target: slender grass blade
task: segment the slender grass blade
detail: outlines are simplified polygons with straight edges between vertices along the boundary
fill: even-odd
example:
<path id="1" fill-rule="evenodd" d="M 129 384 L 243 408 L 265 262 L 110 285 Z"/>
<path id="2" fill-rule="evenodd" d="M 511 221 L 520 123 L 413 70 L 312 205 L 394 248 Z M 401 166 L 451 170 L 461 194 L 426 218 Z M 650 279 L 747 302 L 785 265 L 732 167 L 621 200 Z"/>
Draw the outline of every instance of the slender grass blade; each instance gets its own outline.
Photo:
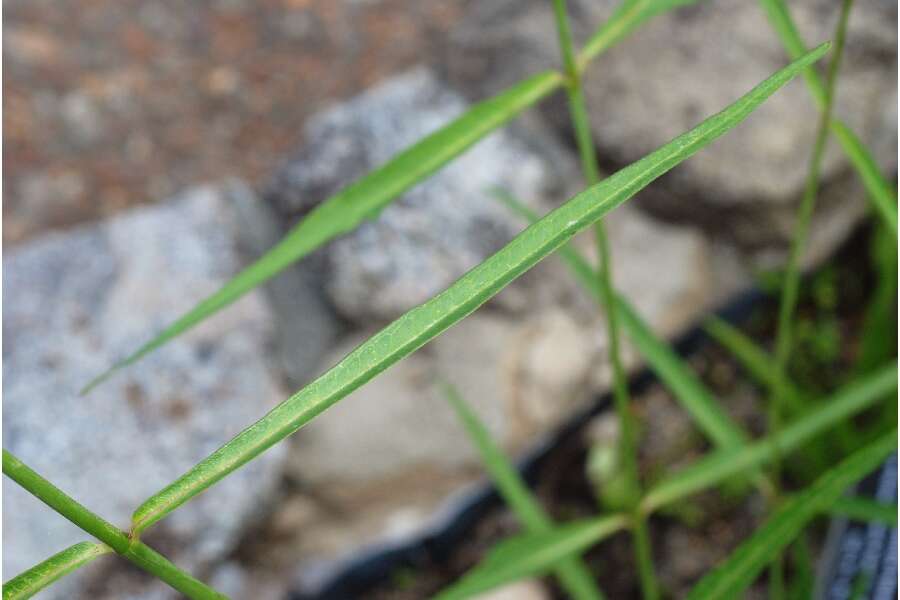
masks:
<path id="1" fill-rule="evenodd" d="M 898 219 L 897 196 L 895 189 L 883 176 L 872 155 L 855 134 L 846 124 L 837 119 L 831 119 L 828 127 L 840 144 L 844 152 L 859 175 L 875 210 L 896 238 L 898 233 L 897 223 Z M 796 27 L 784 0 L 760 0 L 771 24 L 780 38 L 790 57 L 796 58 L 806 53 L 806 46 Z M 821 109 L 826 105 L 826 86 L 817 72 L 811 68 L 804 70 L 803 75 L 811 94 Z"/>
<path id="2" fill-rule="evenodd" d="M 80 542 L 60 552 L 9 580 L 2 587 L 2 594 L 3 600 L 25 600 L 71 572 L 89 563 L 101 555 L 112 552 L 111 548 L 103 544 L 88 542 Z"/>
<path id="3" fill-rule="evenodd" d="M 868 498 L 857 496 L 842 497 L 835 501 L 828 511 L 831 516 L 838 516 L 866 522 L 879 522 L 896 528 L 898 524 L 898 508 L 896 504 L 888 504 Z"/>
<path id="4" fill-rule="evenodd" d="M 777 451 L 782 455 L 787 455 L 816 436 L 840 424 L 852 416 L 872 406 L 886 395 L 897 389 L 897 367 L 895 363 L 849 385 L 828 398 L 808 414 L 785 427 L 775 435 L 764 438 L 740 448 L 718 450 L 666 478 L 649 491 L 642 502 L 644 511 L 650 512 L 670 502 L 715 485 L 735 475 L 760 466 L 772 460 Z"/>
<path id="5" fill-rule="evenodd" d="M 504 500 L 515 513 L 530 533 L 539 533 L 549 531 L 553 528 L 553 523 L 539 503 L 532 495 L 517 471 L 494 441 L 485 427 L 458 392 L 454 386 L 445 383 L 441 385 L 445 396 L 455 411 L 469 436 L 477 448 L 482 461 Z M 562 586 L 573 599 L 604 598 L 589 570 L 576 555 L 563 560 L 553 569 Z"/>
<path id="6" fill-rule="evenodd" d="M 876 468 L 897 446 L 897 432 L 894 430 L 846 459 L 820 478 L 811 486 L 786 502 L 774 512 L 767 522 L 736 550 L 731 555 L 726 561 L 701 580 L 688 595 L 688 600 L 712 600 L 736 597 L 752 583 L 766 565 L 805 528 L 808 523 L 823 510 L 827 509 L 848 487 Z"/>
<path id="7" fill-rule="evenodd" d="M 621 515 L 613 515 L 559 526 L 548 532 L 525 534 L 508 538 L 493 548 L 482 562 L 456 584 L 449 587 L 436 596 L 434 600 L 461 600 L 523 578 L 546 574 L 565 557 L 582 553 L 605 538 L 627 526 L 627 519 Z"/>
<path id="8" fill-rule="evenodd" d="M 110 548 L 139 567 L 154 575 L 189 598 L 196 600 L 222 600 L 226 597 L 180 569 L 163 556 L 139 541 L 130 537 L 110 523 L 84 507 L 29 467 L 4 448 L 2 454 L 2 469 L 3 473 L 51 508 L 80 528 L 98 539 Z M 70 571 L 86 563 L 73 564 Z"/>

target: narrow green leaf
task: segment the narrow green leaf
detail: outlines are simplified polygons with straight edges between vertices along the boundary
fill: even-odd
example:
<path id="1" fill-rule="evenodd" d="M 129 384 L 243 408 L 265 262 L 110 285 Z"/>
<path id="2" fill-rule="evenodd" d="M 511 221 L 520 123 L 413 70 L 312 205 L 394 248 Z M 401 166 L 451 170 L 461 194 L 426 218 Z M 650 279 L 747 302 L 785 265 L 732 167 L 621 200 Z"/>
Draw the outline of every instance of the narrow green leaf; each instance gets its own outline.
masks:
<path id="1" fill-rule="evenodd" d="M 38 592 L 78 568 L 87 564 L 103 554 L 112 552 L 111 548 L 103 544 L 88 542 L 81 542 L 66 549 L 16 576 L 2 585 L 2 600 L 24 600 L 31 597 Z"/>
<path id="2" fill-rule="evenodd" d="M 436 596 L 434 600 L 461 600 L 526 577 L 541 576 L 547 573 L 564 558 L 582 553 L 599 542 L 627 526 L 628 520 L 623 515 L 612 515 L 561 525 L 550 531 L 539 533 L 526 533 L 506 539 L 493 548 L 482 562 L 459 581 Z"/>
<path id="3" fill-rule="evenodd" d="M 703 326 L 705 331 L 716 341 L 730 352 L 746 370 L 750 375 L 769 390 L 783 397 L 785 403 L 793 414 L 799 413 L 807 407 L 800 390 L 789 380 L 779 378 L 773 359 L 766 351 L 758 346 L 747 335 L 720 318 L 714 316 L 707 319 Z"/>
<path id="4" fill-rule="evenodd" d="M 808 411 L 811 405 L 801 392 L 787 376 L 779 377 L 773 357 L 742 332 L 725 321 L 714 316 L 704 322 L 704 329 L 711 337 L 732 353 L 745 370 L 771 393 L 778 396 L 783 402 L 790 416 L 798 416 Z M 826 440 L 814 440 L 804 458 L 811 464 L 817 473 L 826 468 L 829 454 Z"/>
<path id="5" fill-rule="evenodd" d="M 617 312 L 621 326 L 657 376 L 662 380 L 705 435 L 719 447 L 733 447 L 742 444 L 747 436 L 730 418 L 708 389 L 670 347 L 666 342 L 659 338 L 624 297 L 616 293 L 615 297 Z M 603 296 L 599 281 L 592 267 L 572 245 L 568 244 L 559 250 L 559 255 L 565 262 L 581 285 L 588 291 L 596 302 L 603 303 Z M 503 190 L 493 190 L 491 194 L 529 222 L 538 221 L 538 215 Z"/>
<path id="6" fill-rule="evenodd" d="M 855 496 L 847 496 L 837 499 L 827 512 L 831 515 L 845 517 L 859 521 L 879 522 L 896 528 L 898 524 L 897 505 L 879 502 L 870 498 Z"/>
<path id="7" fill-rule="evenodd" d="M 844 152 L 859 175 L 876 212 L 888 227 L 896 238 L 898 233 L 897 196 L 895 189 L 883 176 L 872 155 L 855 134 L 846 124 L 837 119 L 830 119 L 828 127 L 840 144 Z M 803 55 L 806 51 L 806 46 L 796 27 L 784 0 L 760 0 L 770 22 L 782 41 L 790 57 L 795 58 Z M 807 68 L 803 74 L 811 94 L 821 109 L 826 105 L 826 87 L 819 75 L 813 68 Z"/>
<path id="8" fill-rule="evenodd" d="M 801 534 L 797 540 L 792 544 L 791 551 L 793 570 L 791 578 L 788 583 L 787 596 L 789 600 L 809 600 L 814 597 L 815 581 L 815 570 L 809 547 L 809 543 L 806 535 Z"/>
<path id="9" fill-rule="evenodd" d="M 103 542 L 107 546 L 139 567 L 154 575 L 188 597 L 197 600 L 221 600 L 226 598 L 208 586 L 180 569 L 154 550 L 137 540 L 133 539 L 111 524 L 81 505 L 9 452 L 3 448 L 2 455 L 2 472 L 51 508 L 80 528 Z M 67 572 L 87 563 L 83 561 L 74 565 Z M 29 571 L 39 568 L 40 564 Z"/>
<path id="10" fill-rule="evenodd" d="M 441 387 L 448 401 L 454 409 L 468 434 L 478 449 L 482 462 L 495 483 L 500 494 L 530 533 L 539 533 L 549 531 L 553 528 L 553 523 L 539 503 L 531 494 L 517 471 L 491 437 L 489 432 L 453 386 L 444 382 Z M 556 576 L 572 598 L 599 598 L 603 597 L 588 569 L 576 555 L 561 561 L 554 569 Z"/>
<path id="11" fill-rule="evenodd" d="M 494 130 L 506 123 L 523 110 L 547 96 L 562 84 L 562 75 L 547 70 L 522 81 L 496 96 L 476 104 L 452 122 L 420 140 L 384 164 L 320 204 L 302 220 L 276 245 L 263 256 L 229 281 L 219 290 L 196 306 L 135 352 L 89 383 L 81 393 L 86 393 L 120 369 L 130 365 L 225 307 L 278 273 L 288 266 L 334 238 L 352 230 L 378 212 L 398 196 L 432 174 Z"/>
<path id="12" fill-rule="evenodd" d="M 525 109 L 543 99 L 562 85 L 563 77 L 557 72 L 549 71 L 537 74 L 476 105 L 457 119 L 400 153 L 379 169 L 367 175 L 324 202 L 288 233 L 286 237 L 262 257 L 139 349 L 87 384 L 80 393 L 87 393 L 117 371 L 133 363 L 230 304 L 249 291 L 277 274 L 283 269 L 332 239 L 353 229 L 414 185 L 426 178 L 492 131 L 500 127 Z M 605 27 L 605 31 L 595 42 L 589 56 L 579 56 L 579 68 L 583 69 L 589 60 L 606 50 L 645 20 L 670 8 L 697 0 L 639 0 L 638 4 L 650 6 L 637 11 L 618 11 Z M 631 6 L 633 0 L 625 0 L 623 7 Z"/>
<path id="13" fill-rule="evenodd" d="M 776 90 L 792 79 L 801 69 L 822 56 L 830 45 L 826 43 L 773 75 L 723 111 L 645 157 L 579 194 L 529 227 L 498 252 L 474 268 L 441 293 L 403 315 L 357 348 L 335 366 L 285 401 L 139 507 L 133 515 L 133 532 L 138 533 L 173 510 L 298 429 L 326 409 L 475 310 L 513 280 L 564 244 L 572 237 L 630 198 L 657 178 L 739 123 Z"/>
<path id="14" fill-rule="evenodd" d="M 705 577 L 691 590 L 687 600 L 712 600 L 736 597 L 752 583 L 766 565 L 774 558 L 779 555 L 779 551 L 793 540 L 817 514 L 826 509 L 851 485 L 876 468 L 896 448 L 897 434 L 895 430 L 847 458 L 806 489 L 787 501 L 775 511 L 768 521 L 734 551 L 726 561 Z"/>
<path id="15" fill-rule="evenodd" d="M 816 436 L 876 403 L 886 395 L 897 389 L 897 367 L 896 363 L 846 386 L 824 401 L 807 415 L 786 426 L 776 434 L 742 447 L 715 451 L 693 464 L 670 475 L 649 491 L 642 502 L 644 512 L 651 512 L 666 504 L 715 485 L 735 475 L 760 466 L 772 460 L 776 453 L 785 456 Z"/>

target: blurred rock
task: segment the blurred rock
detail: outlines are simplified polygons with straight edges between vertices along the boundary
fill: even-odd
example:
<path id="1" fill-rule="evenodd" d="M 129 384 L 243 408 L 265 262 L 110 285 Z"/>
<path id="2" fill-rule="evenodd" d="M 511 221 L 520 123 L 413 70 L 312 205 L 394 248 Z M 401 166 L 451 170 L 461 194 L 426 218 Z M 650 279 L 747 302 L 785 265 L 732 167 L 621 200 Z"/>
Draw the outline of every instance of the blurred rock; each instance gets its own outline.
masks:
<path id="1" fill-rule="evenodd" d="M 787 62 L 786 54 L 758 2 L 726 0 L 718 2 L 700 2 L 653 18 L 594 62 L 586 79 L 586 92 L 601 161 L 610 169 L 627 165 L 721 109 Z M 805 85 L 799 80 L 774 95 L 744 123 L 640 195 L 641 205 L 670 220 L 702 225 L 710 235 L 751 249 L 781 247 L 790 237 L 790 225 L 802 189 L 819 115 Z M 537 70 L 559 65 L 559 54 L 551 10 L 545 1 L 504 1 L 475 4 L 452 34 L 442 62 L 447 78 L 474 98 L 482 98 Z M 871 149 L 888 176 L 897 172 L 896 1 L 882 0 L 857 4 L 850 18 L 847 47 L 837 94 L 837 114 L 848 122 Z M 818 257 L 835 248 L 863 214 L 863 191 L 836 142 L 832 141 L 822 174 L 826 185 L 813 229 Z M 813 45 L 831 38 L 841 3 L 829 0 L 792 1 L 791 9 L 804 38 Z M 570 2 L 573 28 L 582 41 L 610 16 L 619 1 L 605 0 L 601 2 Z M 564 98 L 560 95 L 542 105 L 544 117 L 562 131 L 570 131 Z"/>
<path id="2" fill-rule="evenodd" d="M 389 320 L 433 296 L 506 243 L 520 227 L 518 219 L 489 195 L 490 188 L 502 187 L 536 209 L 549 199 L 561 200 L 566 186 L 565 175 L 571 172 L 564 155 L 549 153 L 542 141 L 499 132 L 488 137 L 348 235 L 328 245 L 329 275 L 326 287 L 332 301 L 342 314 L 358 323 Z M 387 82 L 311 118 L 305 128 L 305 145 L 277 174 L 267 196 L 290 224 L 341 188 L 387 161 L 400 151 L 465 111 L 467 105 L 463 98 L 433 77 L 428 70 L 417 69 Z"/>
<path id="3" fill-rule="evenodd" d="M 241 264 L 232 240 L 241 223 L 219 189 L 201 186 L 157 207 L 136 210 L 100 224 L 49 235 L 7 252 L 4 259 L 3 445 L 81 503 L 126 530 L 134 508 L 269 410 L 284 394 L 266 365 L 266 349 L 273 324 L 260 294 L 252 293 L 235 305 L 118 374 L 85 397 L 76 395 L 81 386 L 223 283 Z M 201 574 L 230 552 L 243 532 L 259 518 L 279 478 L 285 448 L 279 445 L 159 523 L 144 538 L 191 573 Z M 4 485 L 3 571 L 11 576 L 73 543 L 89 537 L 9 481 Z M 106 557 L 55 585 L 43 598 L 112 597 L 168 598 L 176 595 L 164 584 L 137 578 L 114 557 Z"/>
<path id="4" fill-rule="evenodd" d="M 539 580 L 533 579 L 527 579 L 508 584 L 492 591 L 477 595 L 475 600 L 548 600 L 552 597 L 546 588 Z"/>

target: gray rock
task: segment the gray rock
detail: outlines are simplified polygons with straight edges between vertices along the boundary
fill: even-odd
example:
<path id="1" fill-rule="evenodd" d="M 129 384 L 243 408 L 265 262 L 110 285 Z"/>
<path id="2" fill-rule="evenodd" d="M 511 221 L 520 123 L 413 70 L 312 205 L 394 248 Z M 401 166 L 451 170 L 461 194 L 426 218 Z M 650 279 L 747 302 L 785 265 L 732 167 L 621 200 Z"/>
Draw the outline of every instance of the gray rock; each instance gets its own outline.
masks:
<path id="1" fill-rule="evenodd" d="M 234 229 L 241 225 L 218 189 L 202 186 L 163 204 L 133 211 L 100 224 L 49 235 L 11 250 L 4 255 L 3 445 L 90 509 L 126 530 L 135 507 L 263 414 L 285 396 L 266 365 L 266 349 L 273 325 L 260 294 L 252 293 L 227 310 L 122 372 L 83 398 L 76 395 L 83 384 L 221 284 L 241 266 L 233 243 Z M 183 567 L 200 575 L 229 552 L 246 529 L 262 514 L 267 498 L 279 480 L 285 448 L 276 447 L 174 513 L 146 534 L 146 539 Z M 11 576 L 76 541 L 90 538 L 8 480 L 4 486 L 3 569 Z M 48 590 L 43 598 L 104 597 L 173 597 L 166 586 L 137 578 L 114 557 L 105 557 Z"/>
<path id="2" fill-rule="evenodd" d="M 786 56 L 759 3 L 739 0 L 697 3 L 651 19 L 596 61 L 586 76 L 586 92 L 601 160 L 610 168 L 621 168 L 718 111 L 787 62 Z M 818 116 L 805 85 L 798 81 L 778 92 L 741 125 L 640 195 L 642 204 L 666 219 L 703 225 L 713 236 L 754 249 L 784 245 L 805 177 Z M 455 30 L 442 62 L 446 78 L 475 98 L 482 98 L 533 72 L 560 64 L 551 7 L 544 1 L 503 1 L 473 5 L 463 24 Z M 883 0 L 857 4 L 851 16 L 847 49 L 838 89 L 837 114 L 848 122 L 871 149 L 888 174 L 897 173 L 896 1 Z M 832 142 L 822 176 L 827 184 L 817 216 L 824 228 L 814 227 L 830 251 L 862 214 L 863 194 L 836 142 Z M 789 3 L 802 34 L 812 44 L 831 38 L 840 3 L 824 0 L 806 0 Z M 570 2 L 575 32 L 583 40 L 611 14 L 618 1 Z M 541 111 L 548 121 L 569 132 L 567 108 L 560 94 Z"/>
<path id="3" fill-rule="evenodd" d="M 571 163 L 562 155 L 536 150 L 541 141 L 499 132 L 488 137 L 427 180 L 413 188 L 374 219 L 327 246 L 330 275 L 325 285 L 332 301 L 345 317 L 360 323 L 389 320 L 433 296 L 506 243 L 520 227 L 518 220 L 488 194 L 491 187 L 503 187 L 536 209 L 551 198 L 559 202 L 565 195 L 567 173 L 571 173 Z M 406 147 L 465 111 L 468 103 L 425 70 L 418 69 L 371 89 L 358 97 L 311 118 L 305 129 L 305 146 L 278 172 L 267 196 L 288 222 L 293 222 L 336 191 L 375 168 Z"/>

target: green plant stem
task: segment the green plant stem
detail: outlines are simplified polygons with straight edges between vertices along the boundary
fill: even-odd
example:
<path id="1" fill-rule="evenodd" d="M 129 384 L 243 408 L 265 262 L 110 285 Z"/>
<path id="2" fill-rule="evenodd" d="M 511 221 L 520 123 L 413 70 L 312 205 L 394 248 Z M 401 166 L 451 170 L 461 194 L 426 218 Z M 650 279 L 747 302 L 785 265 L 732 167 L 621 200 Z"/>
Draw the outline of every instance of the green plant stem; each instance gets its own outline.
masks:
<path id="1" fill-rule="evenodd" d="M 839 119 L 831 118 L 828 123 L 832 132 L 858 174 L 868 194 L 875 211 L 882 219 L 896 240 L 898 231 L 897 195 L 893 185 L 889 184 L 882 174 L 872 155 L 848 126 Z M 790 57 L 802 56 L 806 51 L 806 45 L 799 34 L 784 0 L 760 0 L 770 22 L 781 40 Z M 814 69 L 808 68 L 803 74 L 810 93 L 820 109 L 824 109 L 826 102 L 826 86 Z"/>
<path id="2" fill-rule="evenodd" d="M 775 364 L 780 382 L 784 382 L 787 364 L 792 345 L 791 334 L 791 326 L 796 306 L 798 294 L 802 259 L 805 254 L 809 230 L 817 196 L 822 162 L 828 139 L 828 128 L 833 108 L 834 90 L 845 38 L 847 21 L 852 0 L 843 0 L 842 8 L 837 30 L 834 53 L 830 62 L 826 84 L 825 102 L 813 148 L 807 180 L 799 211 L 780 301 L 775 349 Z M 781 411 L 781 401 L 778 395 L 773 395 L 774 417 L 779 418 Z"/>
<path id="3" fill-rule="evenodd" d="M 125 533 L 77 502 L 25 464 L 8 451 L 3 449 L 2 472 L 51 508 L 80 528 L 100 540 L 110 548 L 139 567 L 161 579 L 172 587 L 190 598 L 200 600 L 220 600 L 226 597 L 181 570 L 167 559 L 143 543 L 132 539 Z"/>
<path id="4" fill-rule="evenodd" d="M 621 358 L 619 327 L 613 279 L 610 246 L 602 219 L 594 224 L 595 241 L 599 260 L 598 274 L 602 299 L 601 305 L 606 319 L 610 358 L 613 375 L 613 395 L 620 428 L 619 456 L 628 479 L 628 509 L 634 511 L 641 494 L 640 476 L 637 461 L 637 445 L 627 381 Z M 589 186 L 600 182 L 600 173 L 584 95 L 581 74 L 576 61 L 573 41 L 569 24 L 565 0 L 553 0 L 553 4 L 559 41 L 566 75 L 566 92 L 572 125 L 574 131 L 584 178 Z M 642 515 L 636 514 L 633 528 L 635 553 L 639 567 L 642 592 L 645 600 L 657 600 L 658 592 L 652 557 L 651 543 L 645 519 Z"/>
<path id="5" fill-rule="evenodd" d="M 507 457 L 495 442 L 487 429 L 452 384 L 441 381 L 439 385 L 444 395 L 456 413 L 477 448 L 483 464 L 491 477 L 504 501 L 513 511 L 528 531 L 532 533 L 544 533 L 554 529 L 554 523 L 546 513 L 537 499 L 533 497 L 524 481 Z M 554 571 L 561 585 L 570 597 L 576 600 L 602 600 L 604 596 L 594 580 L 590 571 L 577 555 L 559 561 Z"/>
<path id="6" fill-rule="evenodd" d="M 633 531 L 635 550 L 638 565 L 640 584 L 644 600 L 657 600 L 660 596 L 658 583 L 656 578 L 652 554 L 652 546 L 646 519 L 640 515 L 636 515 L 633 526 Z"/>
<path id="7" fill-rule="evenodd" d="M 621 431 L 619 453 L 624 463 L 624 468 L 631 479 L 630 487 L 635 496 L 631 500 L 636 502 L 639 491 L 639 477 L 636 460 L 636 443 L 627 382 L 621 359 L 619 329 L 613 285 L 609 245 L 602 219 L 593 226 L 600 265 L 598 273 L 602 297 L 602 307 L 607 323 L 610 359 L 612 365 L 614 398 Z M 600 175 L 583 92 L 581 76 L 576 64 L 574 46 L 568 21 L 565 0 L 552 0 L 567 81 L 566 89 L 571 119 L 577 143 L 584 178 L 589 186 L 599 183 Z"/>
<path id="8" fill-rule="evenodd" d="M 809 171 L 799 211 L 780 301 L 775 347 L 775 365 L 779 389 L 785 389 L 788 361 L 792 346 L 791 331 L 799 290 L 801 263 L 806 250 L 809 230 L 818 192 L 821 166 L 829 135 L 829 127 L 832 119 L 834 92 L 845 40 L 849 13 L 853 0 L 843 0 L 835 38 L 834 50 L 828 69 L 823 107 L 810 161 Z M 769 430 L 775 434 L 779 431 L 784 408 L 784 394 L 775 393 L 770 395 L 768 420 Z M 778 555 L 773 562 L 770 574 L 770 597 L 779 600 L 784 597 L 782 556 Z M 771 480 L 777 492 L 780 486 L 780 459 L 777 446 L 772 467 Z"/>

